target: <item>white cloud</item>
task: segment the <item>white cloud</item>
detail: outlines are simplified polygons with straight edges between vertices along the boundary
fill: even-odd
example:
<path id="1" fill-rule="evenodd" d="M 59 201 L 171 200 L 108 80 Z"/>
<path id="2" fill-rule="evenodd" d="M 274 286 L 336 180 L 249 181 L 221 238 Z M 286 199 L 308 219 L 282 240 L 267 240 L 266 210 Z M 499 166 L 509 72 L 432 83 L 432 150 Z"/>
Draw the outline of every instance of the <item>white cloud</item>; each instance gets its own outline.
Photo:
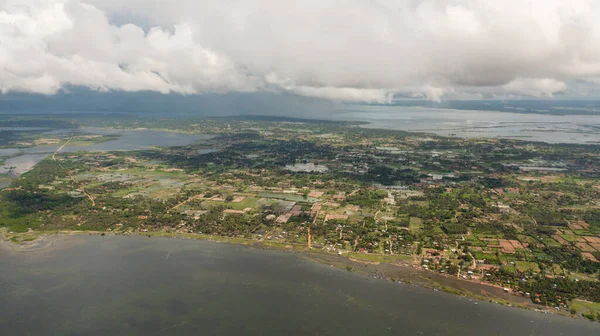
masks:
<path id="1" fill-rule="evenodd" d="M 257 87 L 255 78 L 246 74 L 226 56 L 217 51 L 206 48 L 194 40 L 194 28 L 184 22 L 167 28 L 155 27 L 146 32 L 134 25 L 128 24 L 117 27 L 110 24 L 105 13 L 91 5 L 76 1 L 38 1 L 32 6 L 8 6 L 0 14 L 0 87 L 4 91 L 14 90 L 44 93 L 55 93 L 63 84 L 80 85 L 102 90 L 121 90 L 130 91 L 149 90 L 161 92 L 197 93 L 202 92 L 251 91 Z"/>
<path id="2" fill-rule="evenodd" d="M 428 85 L 423 88 L 423 93 L 426 98 L 435 102 L 440 102 L 446 92 L 445 88 L 434 87 L 430 85 Z"/>
<path id="3" fill-rule="evenodd" d="M 100 90 L 147 90 L 184 93 L 273 90 L 342 101 L 390 102 L 395 92 L 439 100 L 449 96 L 512 95 L 551 96 L 570 90 L 572 82 L 583 81 L 593 83 L 600 75 L 600 2 L 593 0 L 535 0 L 524 2 L 520 0 L 489 1 L 485 0 L 347 0 L 342 3 L 330 0 L 278 1 L 266 0 L 0 0 L 0 88 L 2 92 L 27 91 L 51 94 L 66 85 L 81 85 Z"/>

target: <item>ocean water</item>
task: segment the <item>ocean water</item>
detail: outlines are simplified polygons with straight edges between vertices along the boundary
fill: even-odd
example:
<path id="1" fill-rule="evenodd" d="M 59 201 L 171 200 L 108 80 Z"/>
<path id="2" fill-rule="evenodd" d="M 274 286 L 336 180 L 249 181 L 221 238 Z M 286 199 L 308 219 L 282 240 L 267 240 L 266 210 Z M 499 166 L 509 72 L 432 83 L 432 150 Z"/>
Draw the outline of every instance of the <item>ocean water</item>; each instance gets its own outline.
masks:
<path id="1" fill-rule="evenodd" d="M 588 144 L 600 142 L 600 116 L 592 115 L 560 115 L 526 114 L 490 111 L 480 111 L 401 106 L 345 106 L 338 109 L 332 116 L 336 120 L 364 121 L 370 123 L 363 127 L 433 133 L 438 135 L 471 138 L 500 138 L 515 139 L 553 143 L 571 143 Z"/>
<path id="2" fill-rule="evenodd" d="M 5 335 L 600 335 L 600 324 L 481 302 L 409 285 L 374 279 L 307 260 L 296 254 L 261 250 L 213 242 L 160 238 L 105 236 L 79 236 L 60 239 L 47 249 L 30 252 L 10 252 L 0 245 L 0 334 Z"/>

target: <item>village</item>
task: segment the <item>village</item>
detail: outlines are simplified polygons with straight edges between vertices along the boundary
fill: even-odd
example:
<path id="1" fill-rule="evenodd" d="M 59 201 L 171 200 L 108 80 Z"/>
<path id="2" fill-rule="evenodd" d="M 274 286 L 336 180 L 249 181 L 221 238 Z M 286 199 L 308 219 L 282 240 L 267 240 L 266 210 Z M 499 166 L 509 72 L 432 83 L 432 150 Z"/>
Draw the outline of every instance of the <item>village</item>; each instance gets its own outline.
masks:
<path id="1" fill-rule="evenodd" d="M 465 280 L 490 283 L 512 293 L 530 298 L 534 302 L 565 310 L 584 302 L 600 301 L 598 280 L 600 269 L 600 194 L 598 150 L 595 146 L 566 146 L 508 140 L 446 138 L 425 134 L 362 128 L 350 123 L 315 122 L 234 118 L 209 120 L 186 126 L 186 131 L 214 135 L 211 139 L 191 145 L 138 151 L 56 153 L 55 159 L 46 159 L 2 192 L 2 224 L 14 232 L 63 229 L 131 233 L 157 232 L 224 236 L 301 249 L 317 249 L 367 262 L 386 262 L 439 272 Z M 586 308 L 580 312 L 596 317 L 596 308 Z"/>

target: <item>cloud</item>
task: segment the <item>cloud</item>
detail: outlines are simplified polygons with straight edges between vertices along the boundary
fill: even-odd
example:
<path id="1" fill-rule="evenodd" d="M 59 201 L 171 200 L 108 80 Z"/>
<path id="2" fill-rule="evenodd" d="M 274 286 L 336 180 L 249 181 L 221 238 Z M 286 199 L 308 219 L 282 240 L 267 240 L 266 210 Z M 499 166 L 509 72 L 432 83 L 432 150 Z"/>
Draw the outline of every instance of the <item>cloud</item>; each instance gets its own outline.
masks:
<path id="1" fill-rule="evenodd" d="M 110 24 L 104 12 L 93 6 L 79 1 L 38 1 L 27 4 L 16 4 L 4 4 L 4 9 L 0 14 L 0 42 L 3 50 L 0 54 L 0 87 L 2 91 L 28 91 L 40 93 L 54 93 L 64 84 L 86 86 L 100 90 L 113 90 L 134 91 L 149 90 L 164 93 L 175 92 L 184 94 L 206 92 L 251 91 L 257 89 L 256 79 L 243 71 L 227 57 L 217 51 L 206 48 L 194 40 L 194 28 L 184 22 L 166 28 L 155 27 L 146 32 L 132 23 L 119 26 Z"/>
<path id="2" fill-rule="evenodd" d="M 564 83 L 553 79 L 546 78 L 544 79 L 518 78 L 501 87 L 507 91 L 507 92 L 515 94 L 524 94 L 536 97 L 551 97 L 555 94 L 566 90 L 568 86 Z"/>
<path id="3" fill-rule="evenodd" d="M 425 97 L 432 101 L 436 102 L 440 102 L 446 92 L 446 90 L 442 88 L 430 86 L 431 85 L 428 85 L 423 88 L 423 93 Z"/>
<path id="4" fill-rule="evenodd" d="M 373 103 L 388 104 L 393 102 L 394 93 L 389 90 L 381 89 L 363 89 L 348 87 L 316 87 L 301 85 L 296 85 L 291 78 L 280 79 L 275 73 L 270 73 L 264 79 L 273 90 L 282 90 L 294 94 L 307 97 L 314 97 L 328 100 L 344 102 L 358 102 Z"/>
<path id="5" fill-rule="evenodd" d="M 364 89 L 332 87 L 320 87 L 300 86 L 290 87 L 289 91 L 302 96 L 314 97 L 336 101 L 353 102 L 380 103 L 393 103 L 393 93 L 385 90 L 369 89 Z"/>
<path id="6" fill-rule="evenodd" d="M 112 90 L 191 94 L 206 93 L 274 91 L 341 101 L 389 103 L 395 94 L 421 96 L 436 101 L 449 97 L 505 95 L 547 97 L 567 92 L 577 95 L 577 82 L 594 83 L 600 76 L 600 2 L 593 0 L 535 0 L 524 2 L 520 0 L 489 1 L 485 0 L 347 0 L 342 3 L 329 0 L 282 1 L 265 0 L 0 0 L 0 88 L 1 92 L 20 91 L 52 94 L 69 85 L 83 86 L 103 91 Z M 592 91 L 588 86 L 582 94 Z"/>

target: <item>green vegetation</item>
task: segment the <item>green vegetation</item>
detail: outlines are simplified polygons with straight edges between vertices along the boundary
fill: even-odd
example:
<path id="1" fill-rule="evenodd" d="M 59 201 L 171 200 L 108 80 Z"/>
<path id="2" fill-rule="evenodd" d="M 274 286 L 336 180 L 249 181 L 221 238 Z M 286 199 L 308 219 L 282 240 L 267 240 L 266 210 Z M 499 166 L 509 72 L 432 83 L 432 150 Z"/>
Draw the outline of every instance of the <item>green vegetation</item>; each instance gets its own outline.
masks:
<path id="1" fill-rule="evenodd" d="M 73 230 L 164 235 L 217 236 L 230 241 L 300 249 L 309 247 L 342 254 L 360 262 L 409 264 L 462 278 L 494 283 L 539 303 L 587 314 L 577 305 L 580 299 L 599 303 L 600 213 L 596 200 L 600 199 L 600 145 L 554 145 L 511 140 L 446 138 L 423 134 L 362 128 L 354 123 L 258 117 L 214 118 L 187 120 L 122 117 L 117 123 L 91 114 L 68 120 L 58 115 L 54 126 L 74 130 L 72 142 L 81 146 L 115 139 L 109 136 L 77 133 L 79 125 L 114 127 L 146 127 L 215 135 L 202 143 L 140 151 L 58 153 L 37 164 L 34 169 L 13 180 L 9 187 L 0 192 L 0 225 L 13 232 Z M 25 134 L 11 134 L 5 146 L 24 146 L 38 142 L 67 141 L 64 136 L 52 140 L 32 131 Z M 559 167 L 565 171 L 526 170 L 520 167 Z M 15 117 L 16 122 L 27 124 L 27 120 Z"/>
<path id="2" fill-rule="evenodd" d="M 573 300 L 569 303 L 573 313 L 579 313 L 583 316 L 591 320 L 595 320 L 600 321 L 600 303 L 596 302 L 592 302 L 581 300 Z"/>

